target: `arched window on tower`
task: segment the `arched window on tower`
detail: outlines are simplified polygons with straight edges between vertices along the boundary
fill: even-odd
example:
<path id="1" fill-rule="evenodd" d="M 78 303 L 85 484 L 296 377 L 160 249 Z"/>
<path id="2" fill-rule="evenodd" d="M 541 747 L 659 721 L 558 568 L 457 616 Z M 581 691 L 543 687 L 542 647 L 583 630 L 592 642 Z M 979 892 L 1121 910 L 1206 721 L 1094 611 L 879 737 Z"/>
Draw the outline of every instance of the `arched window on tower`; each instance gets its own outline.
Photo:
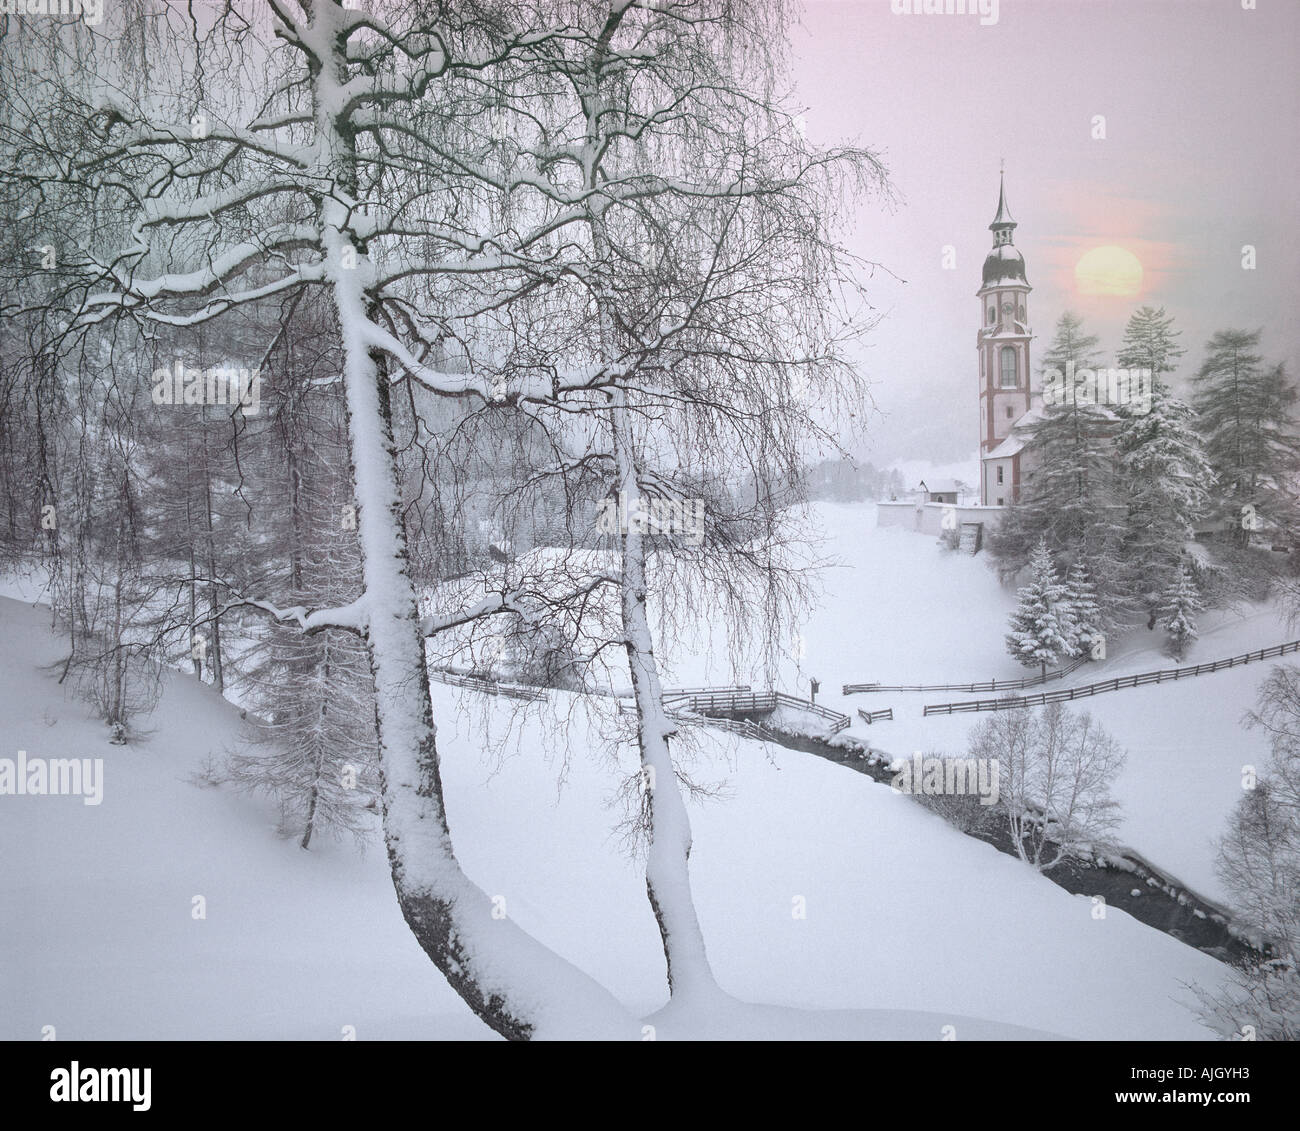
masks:
<path id="1" fill-rule="evenodd" d="M 1000 352 L 1000 388 L 1015 388 L 1017 384 L 1017 377 L 1016 360 L 1014 347 L 1004 345 Z"/>

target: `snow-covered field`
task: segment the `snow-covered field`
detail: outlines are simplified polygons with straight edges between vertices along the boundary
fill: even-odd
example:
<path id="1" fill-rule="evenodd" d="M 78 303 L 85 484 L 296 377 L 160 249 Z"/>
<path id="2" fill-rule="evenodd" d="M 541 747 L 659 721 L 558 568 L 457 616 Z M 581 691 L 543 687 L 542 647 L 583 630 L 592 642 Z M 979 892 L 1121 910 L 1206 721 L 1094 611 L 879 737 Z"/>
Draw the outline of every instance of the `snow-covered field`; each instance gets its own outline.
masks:
<path id="1" fill-rule="evenodd" d="M 426 960 L 402 921 L 378 844 L 365 853 L 321 839 L 309 853 L 273 837 L 274 814 L 258 802 L 188 780 L 208 756 L 219 757 L 238 739 L 238 711 L 185 674 L 171 676 L 147 741 L 127 749 L 106 745 L 103 729 L 39 667 L 61 655 L 45 612 L 6 598 L 0 601 L 0 712 L 7 755 L 103 757 L 103 804 L 89 807 L 76 797 L 3 797 L 0 842 L 6 864 L 0 883 L 0 1038 L 33 1038 L 52 1025 L 60 1038 L 339 1038 L 347 1025 L 361 1038 L 489 1036 Z M 1073 1038 L 1209 1038 L 1187 1007 L 1186 983 L 1216 984 L 1223 966 L 1116 910 L 1094 920 L 1089 905 L 869 779 L 807 755 L 703 731 L 697 744 L 696 778 L 727 783 L 726 796 L 691 807 L 697 841 L 691 869 L 717 979 L 736 998 L 822 1013 L 721 1009 L 708 1015 L 650 1017 L 660 1036 L 843 1036 L 938 1039 L 950 1024 L 958 1039 L 1019 1035 L 1019 1027 Z M 613 833 L 621 812 L 609 804 L 631 759 L 616 765 L 581 715 L 554 704 L 568 720 L 516 719 L 507 740 L 510 706 L 434 685 L 448 807 L 458 851 L 469 874 L 522 925 L 611 988 L 632 1009 L 649 1017 L 666 1002 L 661 950 L 639 872 Z M 899 534 L 871 537 L 900 563 L 919 560 Z M 935 574 L 958 577 L 973 564 L 936 556 Z M 864 606 L 856 624 L 878 630 L 891 614 Z M 564 729 L 570 746 L 564 785 L 557 785 Z M 809 654 L 829 639 L 809 625 Z M 194 897 L 205 899 L 206 918 L 193 918 Z"/>
<path id="2" fill-rule="evenodd" d="M 1022 678 L 1034 674 L 1010 658 L 1003 642 L 1016 594 L 1000 585 L 985 552 L 974 557 L 940 550 L 934 538 L 904 530 L 876 528 L 873 504 L 820 504 L 813 507 L 813 519 L 825 536 L 818 553 L 842 564 L 824 571 L 822 600 L 788 651 L 780 678 L 782 689 L 806 695 L 810 676 L 822 682 L 817 701 L 854 716 L 856 725 L 848 733 L 875 747 L 906 758 L 915 750 L 961 752 L 980 715 L 922 716 L 923 704 L 991 697 L 958 692 L 839 694 L 843 683 L 924 684 Z M 1123 805 L 1122 839 L 1145 857 L 1211 898 L 1225 898 L 1213 868 L 1213 843 L 1240 794 L 1243 765 L 1263 766 L 1268 748 L 1262 734 L 1240 725 L 1271 665 L 1267 661 L 1175 683 L 1124 690 L 1081 701 L 1074 707 L 1091 712 L 1129 751 L 1128 763 L 1113 792 Z M 1187 665 L 1237 655 L 1294 638 L 1275 608 L 1255 605 L 1237 612 L 1209 611 L 1202 616 L 1200 639 L 1188 650 Z M 1078 685 L 1125 674 L 1177 666 L 1162 650 L 1163 634 L 1140 629 L 1110 646 L 1108 660 L 1088 665 L 1047 689 Z M 684 683 L 731 681 L 731 670 L 719 661 L 721 648 L 704 657 L 694 642 L 675 655 L 677 677 Z M 864 726 L 855 711 L 893 707 L 894 720 Z M 762 681 L 751 668 L 742 677 Z"/>

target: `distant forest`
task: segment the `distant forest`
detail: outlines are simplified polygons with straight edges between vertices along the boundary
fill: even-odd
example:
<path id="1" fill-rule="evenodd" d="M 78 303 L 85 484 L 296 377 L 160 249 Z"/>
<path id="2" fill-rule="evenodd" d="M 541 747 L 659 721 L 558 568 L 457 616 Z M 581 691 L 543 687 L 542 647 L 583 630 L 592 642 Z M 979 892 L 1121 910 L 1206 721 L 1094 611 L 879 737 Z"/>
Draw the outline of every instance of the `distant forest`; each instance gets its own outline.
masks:
<path id="1" fill-rule="evenodd" d="M 878 501 L 902 494 L 906 488 L 898 470 L 880 470 L 869 462 L 859 463 L 846 458 L 824 460 L 807 468 L 805 481 L 807 496 L 810 500 L 845 502 Z"/>

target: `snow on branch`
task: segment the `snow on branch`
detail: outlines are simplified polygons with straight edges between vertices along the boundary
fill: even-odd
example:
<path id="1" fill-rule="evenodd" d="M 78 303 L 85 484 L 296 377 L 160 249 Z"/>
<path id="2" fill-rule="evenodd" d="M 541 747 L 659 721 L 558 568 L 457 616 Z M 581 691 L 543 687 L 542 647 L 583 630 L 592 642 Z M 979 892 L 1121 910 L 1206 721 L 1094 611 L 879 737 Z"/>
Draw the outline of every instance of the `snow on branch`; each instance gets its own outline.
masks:
<path id="1" fill-rule="evenodd" d="M 331 628 L 349 631 L 364 635 L 368 629 L 369 617 L 367 598 L 363 595 L 347 605 L 316 610 L 310 610 L 301 605 L 283 609 L 266 600 L 242 597 L 224 604 L 222 611 L 243 607 L 267 613 L 275 620 L 282 623 L 296 623 L 307 633 Z"/>
<path id="2" fill-rule="evenodd" d="M 420 361 L 395 337 L 386 330 L 368 320 L 362 323 L 361 332 L 367 345 L 387 352 L 402 368 L 406 374 L 434 392 L 446 394 L 478 393 L 486 400 L 491 400 L 493 394 L 491 382 L 475 374 L 455 373 L 431 368 Z"/>
<path id="3" fill-rule="evenodd" d="M 491 593 L 473 605 L 450 613 L 426 615 L 420 619 L 419 628 L 422 636 L 430 637 L 447 630 L 498 614 L 509 612 L 518 614 L 530 623 L 540 623 L 543 618 L 543 608 L 561 607 L 570 602 L 589 595 L 603 585 L 617 583 L 618 577 L 601 573 L 588 578 L 585 584 L 574 590 L 560 594 L 548 594 L 542 595 L 519 588 Z"/>

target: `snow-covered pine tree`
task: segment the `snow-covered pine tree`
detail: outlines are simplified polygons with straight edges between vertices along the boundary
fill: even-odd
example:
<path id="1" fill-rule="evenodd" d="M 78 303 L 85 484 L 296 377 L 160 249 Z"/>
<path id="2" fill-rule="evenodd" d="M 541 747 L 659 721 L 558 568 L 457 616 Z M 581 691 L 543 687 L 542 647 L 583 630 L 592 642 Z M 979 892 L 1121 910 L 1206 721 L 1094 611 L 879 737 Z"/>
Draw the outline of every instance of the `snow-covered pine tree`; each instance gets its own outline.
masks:
<path id="1" fill-rule="evenodd" d="M 1157 309 L 1144 305 L 1134 312 L 1127 323 L 1118 357 L 1118 364 L 1123 367 L 1150 370 L 1153 381 L 1158 381 L 1162 374 L 1175 372 L 1177 360 L 1187 352 L 1175 341 L 1182 333 L 1173 329 L 1173 317 L 1166 314 L 1164 306 Z"/>
<path id="2" fill-rule="evenodd" d="M 151 550 L 161 560 L 183 564 L 183 594 L 158 612 L 155 630 L 172 639 L 172 661 L 181 660 L 220 694 L 234 678 L 223 643 L 223 630 L 231 615 L 222 611 L 223 593 L 230 584 L 238 587 L 254 546 L 247 522 L 233 430 L 249 427 L 241 418 L 237 426 L 225 406 L 151 405 L 144 422 L 150 430 L 141 460 L 148 470 Z M 163 366 L 168 367 L 166 354 L 161 355 Z"/>
<path id="3" fill-rule="evenodd" d="M 1207 344 L 1207 355 L 1195 377 L 1196 391 L 1193 400 L 1206 454 L 1219 482 L 1217 513 L 1240 546 L 1248 543 L 1250 532 L 1266 524 L 1277 528 L 1294 528 L 1297 523 L 1296 475 L 1300 472 L 1300 442 L 1294 408 L 1300 394 L 1280 363 L 1267 367 L 1257 350 L 1262 331 L 1218 331 Z"/>
<path id="4" fill-rule="evenodd" d="M 1054 332 L 1053 340 L 1044 353 L 1042 359 L 1043 370 L 1055 369 L 1064 374 L 1071 362 L 1076 372 L 1083 368 L 1095 368 L 1100 359 L 1097 349 L 1100 340 L 1096 335 L 1085 333 L 1082 317 L 1067 309 L 1059 316 Z"/>
<path id="5" fill-rule="evenodd" d="M 249 679 L 258 692 L 259 708 L 266 716 L 249 726 L 250 747 L 231 756 L 228 779 L 244 789 L 269 793 L 281 807 L 280 834 L 299 838 L 300 847 L 307 849 L 315 833 L 322 829 L 352 833 L 360 841 L 373 825 L 366 820 L 366 809 L 374 810 L 378 793 L 376 740 L 371 679 L 365 646 L 356 635 L 335 628 L 308 635 L 276 624 L 260 647 Z"/>
<path id="6" fill-rule="evenodd" d="M 1070 633 L 1071 655 L 1088 654 L 1104 636 L 1102 628 L 1102 613 L 1096 599 L 1095 588 L 1085 561 L 1081 558 L 1075 560 L 1066 578 L 1064 607 L 1068 609 Z"/>
<path id="7" fill-rule="evenodd" d="M 1185 561 L 1181 565 L 1176 580 L 1163 592 L 1160 611 L 1162 624 L 1168 634 L 1170 654 L 1176 659 L 1181 660 L 1188 644 L 1197 637 L 1196 614 L 1204 608 L 1190 569 Z"/>
<path id="8" fill-rule="evenodd" d="M 160 689 L 157 640 L 141 627 L 147 608 L 157 599 L 157 586 L 146 570 L 148 492 L 143 485 L 141 424 L 146 396 L 137 385 L 113 382 L 110 368 L 82 361 L 77 363 L 78 409 L 73 473 L 65 476 L 65 499 L 60 499 L 60 520 L 69 538 L 64 567 L 54 586 L 56 614 L 69 626 L 71 649 L 64 671 L 110 729 L 110 742 L 119 746 L 131 740 L 131 719 L 150 712 Z"/>
<path id="9" fill-rule="evenodd" d="M 1193 425 L 1193 411 L 1156 377 L 1152 384 L 1150 410 L 1142 415 L 1130 408 L 1120 408 L 1121 427 L 1117 439 L 1121 477 L 1128 501 L 1122 556 L 1126 588 L 1131 600 L 1148 614 L 1148 626 L 1153 627 L 1161 592 L 1175 582 L 1186 544 L 1194 538 L 1196 524 L 1208 513 L 1214 475 Z"/>
<path id="10" fill-rule="evenodd" d="M 1059 579 L 1045 538 L 1039 540 L 1030 558 L 1030 582 L 1018 591 L 1018 606 L 1010 621 L 1011 632 L 1006 636 L 1008 651 L 1024 666 L 1040 665 L 1044 677 L 1048 665 L 1071 653 L 1072 620 L 1066 600 L 1066 588 Z"/>
<path id="11" fill-rule="evenodd" d="M 1116 465 L 1113 437 L 1118 424 L 1112 411 L 1075 396 L 1068 384 L 1057 403 L 1045 404 L 1037 421 L 1025 425 L 1028 460 L 1020 501 L 1009 508 L 990 542 L 1002 576 L 1013 576 L 1026 566 L 1039 540 L 1045 539 L 1051 555 L 1065 559 L 1085 558 L 1091 567 L 1104 629 L 1130 619 L 1119 582 L 1124 506 Z M 1072 362 L 1074 371 L 1097 366 L 1096 337 L 1083 333 L 1081 320 L 1068 310 L 1059 319 L 1052 344 L 1044 355 L 1043 367 L 1067 374 Z"/>

